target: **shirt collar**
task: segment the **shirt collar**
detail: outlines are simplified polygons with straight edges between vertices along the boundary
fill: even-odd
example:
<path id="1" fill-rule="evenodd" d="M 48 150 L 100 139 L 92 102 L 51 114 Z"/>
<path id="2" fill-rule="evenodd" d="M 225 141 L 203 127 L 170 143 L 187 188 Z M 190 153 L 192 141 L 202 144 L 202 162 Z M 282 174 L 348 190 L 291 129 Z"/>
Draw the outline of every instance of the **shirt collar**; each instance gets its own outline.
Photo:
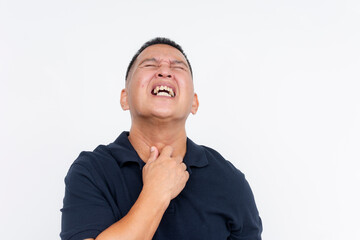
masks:
<path id="1" fill-rule="evenodd" d="M 108 146 L 113 156 L 118 162 L 120 167 L 124 166 L 126 163 L 130 162 L 134 162 L 139 164 L 140 168 L 142 168 L 145 164 L 138 155 L 137 153 L 131 144 L 128 138 L 130 132 L 124 131 L 119 136 L 115 141 Z"/>
<path id="2" fill-rule="evenodd" d="M 206 156 L 204 149 L 205 148 L 194 143 L 191 139 L 187 138 L 187 150 L 183 160 L 187 167 L 188 172 L 191 174 L 191 168 L 189 167 L 198 167 L 198 168 L 207 166 L 208 164 L 208 160 Z"/>
<path id="3" fill-rule="evenodd" d="M 125 164 L 129 162 L 134 162 L 139 164 L 141 169 L 145 164 L 141 159 L 131 144 L 128 138 L 130 132 L 124 131 L 120 135 L 115 141 L 108 146 L 113 156 L 118 162 L 121 168 Z M 184 159 L 184 163 L 187 165 L 189 173 L 191 173 L 190 167 L 204 167 L 209 164 L 203 147 L 196 144 L 191 140 L 187 137 L 187 144 L 186 142 L 187 150 Z"/>

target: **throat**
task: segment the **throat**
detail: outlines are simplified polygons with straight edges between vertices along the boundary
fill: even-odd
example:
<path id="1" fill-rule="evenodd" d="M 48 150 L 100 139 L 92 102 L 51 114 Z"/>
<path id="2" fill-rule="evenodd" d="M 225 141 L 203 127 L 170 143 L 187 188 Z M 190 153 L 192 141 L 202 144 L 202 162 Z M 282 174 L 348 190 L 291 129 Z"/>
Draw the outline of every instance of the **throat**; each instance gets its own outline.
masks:
<path id="1" fill-rule="evenodd" d="M 186 142 L 187 138 L 185 128 L 182 130 L 173 131 L 165 129 L 157 129 L 159 128 L 151 129 L 140 129 L 132 126 L 130 130 L 129 137 L 128 137 L 130 142 L 142 160 L 143 160 L 145 163 L 150 155 L 150 150 L 151 146 L 157 147 L 160 153 L 164 147 L 169 145 L 173 147 L 174 151 L 172 156 L 180 156 L 184 157 L 186 150 Z"/>

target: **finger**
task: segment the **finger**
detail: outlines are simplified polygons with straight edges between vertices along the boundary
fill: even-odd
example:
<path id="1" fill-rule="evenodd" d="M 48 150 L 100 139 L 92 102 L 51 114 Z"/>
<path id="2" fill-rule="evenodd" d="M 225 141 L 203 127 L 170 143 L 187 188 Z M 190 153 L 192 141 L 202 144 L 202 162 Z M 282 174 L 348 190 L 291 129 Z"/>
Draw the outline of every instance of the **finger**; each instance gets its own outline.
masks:
<path id="1" fill-rule="evenodd" d="M 178 163 L 178 164 L 183 163 L 183 158 L 181 157 L 177 157 L 173 159 Z"/>
<path id="2" fill-rule="evenodd" d="M 165 156 L 170 156 L 170 158 L 173 152 L 173 148 L 172 147 L 168 145 L 169 146 L 165 146 L 162 150 L 160 154 L 160 155 Z"/>
<path id="3" fill-rule="evenodd" d="M 159 153 L 158 149 L 154 146 L 153 145 L 150 149 L 150 156 L 147 162 L 147 164 L 152 162 L 156 160 L 158 157 Z"/>
<path id="4" fill-rule="evenodd" d="M 181 163 L 181 167 L 183 170 L 184 172 L 187 168 L 187 167 L 185 163 Z"/>
<path id="5" fill-rule="evenodd" d="M 186 183 L 188 180 L 190 175 L 188 171 L 186 169 L 185 174 Z"/>
<path id="6" fill-rule="evenodd" d="M 183 181 L 184 185 L 184 187 L 189 179 L 190 174 L 189 173 L 188 171 L 184 171 L 183 175 L 182 176 Z"/>

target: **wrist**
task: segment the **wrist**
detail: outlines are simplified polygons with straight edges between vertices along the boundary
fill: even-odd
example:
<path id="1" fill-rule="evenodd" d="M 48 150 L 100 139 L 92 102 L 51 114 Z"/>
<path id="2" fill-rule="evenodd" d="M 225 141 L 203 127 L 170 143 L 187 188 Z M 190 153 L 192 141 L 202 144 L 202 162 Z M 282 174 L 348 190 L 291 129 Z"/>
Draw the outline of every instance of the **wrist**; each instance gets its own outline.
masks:
<path id="1" fill-rule="evenodd" d="M 139 196 L 139 200 L 140 198 L 142 199 L 150 204 L 157 210 L 157 209 L 165 211 L 168 207 L 170 203 L 171 199 L 171 196 L 166 194 L 160 194 L 154 191 L 150 188 L 143 187 L 143 188 Z"/>

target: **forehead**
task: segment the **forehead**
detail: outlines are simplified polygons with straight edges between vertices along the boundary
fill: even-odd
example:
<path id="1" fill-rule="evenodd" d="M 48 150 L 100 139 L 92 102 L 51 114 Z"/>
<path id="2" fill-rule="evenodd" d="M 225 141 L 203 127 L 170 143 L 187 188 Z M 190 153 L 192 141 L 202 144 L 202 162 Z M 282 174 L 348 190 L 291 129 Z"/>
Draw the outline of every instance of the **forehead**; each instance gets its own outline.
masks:
<path id="1" fill-rule="evenodd" d="M 137 62 L 142 62 L 140 61 L 149 58 L 154 58 L 160 60 L 177 60 L 185 62 L 187 65 L 187 62 L 183 54 L 177 49 L 169 45 L 163 44 L 155 44 L 157 45 L 152 45 L 148 47 L 141 52 L 137 58 Z"/>

